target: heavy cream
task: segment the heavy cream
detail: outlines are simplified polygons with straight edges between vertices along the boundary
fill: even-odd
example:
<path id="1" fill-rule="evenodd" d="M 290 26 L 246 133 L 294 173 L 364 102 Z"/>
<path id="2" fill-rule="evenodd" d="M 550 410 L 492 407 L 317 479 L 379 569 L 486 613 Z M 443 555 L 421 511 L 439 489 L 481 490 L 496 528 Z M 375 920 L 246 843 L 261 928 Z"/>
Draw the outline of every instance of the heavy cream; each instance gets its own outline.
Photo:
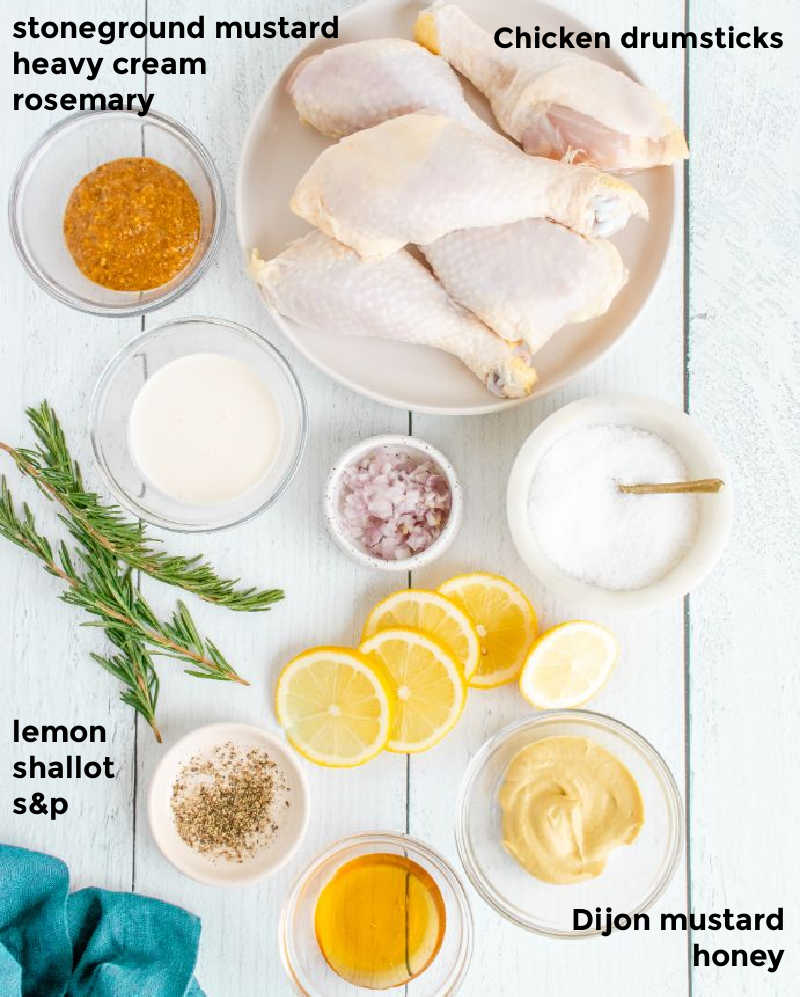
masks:
<path id="1" fill-rule="evenodd" d="M 266 475 L 278 452 L 281 433 L 281 417 L 268 386 L 243 362 L 233 357 L 214 353 L 198 353 L 181 357 L 163 366 L 143 385 L 132 406 L 129 421 L 129 445 L 133 459 L 148 482 L 163 493 L 188 505 L 209 506 L 231 501 L 255 486 Z"/>

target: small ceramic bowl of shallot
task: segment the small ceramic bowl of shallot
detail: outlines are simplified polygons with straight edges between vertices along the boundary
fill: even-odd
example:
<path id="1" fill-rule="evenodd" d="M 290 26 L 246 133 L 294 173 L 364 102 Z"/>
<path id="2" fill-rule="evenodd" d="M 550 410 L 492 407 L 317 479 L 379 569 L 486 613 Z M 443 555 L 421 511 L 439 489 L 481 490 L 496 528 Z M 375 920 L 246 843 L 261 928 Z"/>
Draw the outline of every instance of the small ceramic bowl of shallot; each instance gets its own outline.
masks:
<path id="1" fill-rule="evenodd" d="M 443 454 L 428 444 L 411 436 L 383 435 L 361 441 L 345 452 L 332 470 L 327 482 L 324 499 L 326 521 L 332 536 L 341 549 L 360 565 L 386 571 L 409 571 L 431 563 L 449 547 L 460 526 L 462 514 L 462 490 L 452 466 Z"/>

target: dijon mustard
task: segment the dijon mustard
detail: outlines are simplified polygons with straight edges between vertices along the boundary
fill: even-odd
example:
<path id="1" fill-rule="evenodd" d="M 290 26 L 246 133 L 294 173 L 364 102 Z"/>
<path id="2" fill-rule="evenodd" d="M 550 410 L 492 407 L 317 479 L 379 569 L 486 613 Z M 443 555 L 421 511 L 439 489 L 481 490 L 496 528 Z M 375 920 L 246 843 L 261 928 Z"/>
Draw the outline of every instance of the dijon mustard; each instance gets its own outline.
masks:
<path id="1" fill-rule="evenodd" d="M 563 736 L 543 738 L 525 747 L 514 756 L 506 772 L 499 799 L 502 812 L 503 843 L 507 851 L 533 876 L 548 883 L 565 884 L 594 878 L 602 873 L 612 850 L 635 841 L 644 822 L 644 805 L 638 785 L 627 767 L 612 754 L 588 738 Z"/>

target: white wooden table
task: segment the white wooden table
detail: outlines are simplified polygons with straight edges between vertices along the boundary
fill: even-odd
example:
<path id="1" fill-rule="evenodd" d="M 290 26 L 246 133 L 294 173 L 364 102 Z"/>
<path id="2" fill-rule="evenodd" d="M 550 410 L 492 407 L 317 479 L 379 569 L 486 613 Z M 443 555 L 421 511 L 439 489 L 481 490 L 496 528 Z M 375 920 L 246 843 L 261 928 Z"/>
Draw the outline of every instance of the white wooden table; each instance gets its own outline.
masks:
<path id="1" fill-rule="evenodd" d="M 614 37 L 630 26 L 674 30 L 754 23 L 787 33 L 786 47 L 778 51 L 628 52 L 626 58 L 688 126 L 692 160 L 680 185 L 674 240 L 657 288 L 623 344 L 605 361 L 552 396 L 494 417 L 463 419 L 420 416 L 374 404 L 329 381 L 281 340 L 303 383 L 310 407 L 311 434 L 302 468 L 288 494 L 267 514 L 235 531 L 169 543 L 188 552 L 203 549 L 222 570 L 287 589 L 287 600 L 265 617 L 244 617 L 192 602 L 198 620 L 254 684 L 248 690 L 198 682 L 163 662 L 160 723 L 168 745 L 196 725 L 226 719 L 276 725 L 270 701 L 275 676 L 287 656 L 314 642 L 354 642 L 367 607 L 392 587 L 391 582 L 356 568 L 327 540 L 319 498 L 327 467 L 346 446 L 370 433 L 413 431 L 447 452 L 467 489 L 465 526 L 447 559 L 411 582 L 433 585 L 457 570 L 481 567 L 504 572 L 528 590 L 545 625 L 582 614 L 582 606 L 555 603 L 516 557 L 504 520 L 504 486 L 514 454 L 534 425 L 564 402 L 599 391 L 637 390 L 689 408 L 714 436 L 735 467 L 736 523 L 729 548 L 713 576 L 685 602 L 643 618 L 604 619 L 622 639 L 623 657 L 613 679 L 591 705 L 634 726 L 660 749 L 686 792 L 688 847 L 680 868 L 657 909 L 766 911 L 784 905 L 789 925 L 783 937 L 740 934 L 737 945 L 790 948 L 776 976 L 759 969 L 692 969 L 686 935 L 639 934 L 561 943 L 532 936 L 497 918 L 472 891 L 477 946 L 464 994 L 515 997 L 523 994 L 738 997 L 797 993 L 800 874 L 791 856 L 800 823 L 797 769 L 800 631 L 797 522 L 800 512 L 798 350 L 796 337 L 798 99 L 797 18 L 790 0 L 767 0 L 755 10 L 742 0 L 681 0 L 560 0 L 561 7 Z M 412 760 L 388 755 L 357 771 L 309 770 L 314 812 L 307 837 L 291 865 L 263 884 L 230 893 L 202 887 L 179 875 L 158 853 L 147 828 L 144 793 L 161 750 L 118 698 L 118 686 L 87 659 L 102 638 L 76 627 L 78 613 L 57 601 L 58 584 L 21 552 L 2 543 L 0 615 L 0 840 L 53 852 L 69 862 L 74 884 L 138 890 L 186 906 L 204 920 L 198 975 L 210 997 L 288 996 L 275 942 L 279 910 L 290 883 L 307 859 L 340 835 L 370 829 L 406 830 L 439 848 L 456 864 L 452 816 L 463 767 L 486 737 L 527 710 L 514 688 L 471 695 L 465 719 L 438 749 Z M 46 397 L 55 405 L 93 483 L 85 426 L 87 399 L 106 359 L 140 329 L 140 320 L 94 320 L 54 303 L 25 276 L 6 237 L 3 241 L 3 331 L 0 337 L 0 437 L 20 442 L 25 434 L 23 407 Z M 209 145 L 231 196 L 238 153 L 250 110 L 300 43 L 149 42 L 149 54 L 206 54 L 210 64 L 206 79 L 151 78 L 155 107 L 183 121 Z M 29 723 L 106 723 L 119 773 L 116 781 L 69 784 L 70 812 L 59 821 L 11 815 L 10 800 L 21 788 L 10 776 L 13 717 Z M 3 66 L 10 67 L 10 16 L 101 18 L 233 17 L 327 17 L 335 10 L 317 0 L 291 0 L 285 5 L 211 0 L 74 0 L 68 11 L 54 0 L 8 0 L 3 21 Z M 209 274 L 180 302 L 144 320 L 143 327 L 193 313 L 220 315 L 272 334 L 263 308 L 243 275 L 231 217 L 223 248 Z M 7 187 L 18 159 L 56 115 L 10 112 L 8 96 L 3 102 L 3 174 Z M 710 934 L 692 939 L 714 947 L 735 941 Z M 138 41 L 113 51 L 144 54 Z M 43 54 L 57 54 L 58 43 L 39 43 Z M 24 87 L 53 88 L 47 77 Z M 165 594 L 145 580 L 157 604 Z M 108 77 L 96 85 L 119 89 Z"/>

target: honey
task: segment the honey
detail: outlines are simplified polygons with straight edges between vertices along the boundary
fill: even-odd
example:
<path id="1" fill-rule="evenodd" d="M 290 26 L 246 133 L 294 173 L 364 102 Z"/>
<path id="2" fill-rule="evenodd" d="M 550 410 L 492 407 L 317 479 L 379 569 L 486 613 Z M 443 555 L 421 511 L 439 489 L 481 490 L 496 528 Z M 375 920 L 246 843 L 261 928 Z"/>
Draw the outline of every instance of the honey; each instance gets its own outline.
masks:
<path id="1" fill-rule="evenodd" d="M 172 169 L 148 157 L 119 158 L 101 165 L 82 179 L 71 193 L 64 215 L 64 235 L 67 247 L 80 271 L 91 281 L 109 289 L 123 291 L 142 291 L 161 286 L 180 273 L 191 260 L 200 238 L 201 222 L 198 202 L 185 180 Z"/>
<path id="2" fill-rule="evenodd" d="M 318 944 L 327 963 L 337 975 L 356 986 L 379 990 L 404 984 L 418 976 L 430 965 L 441 947 L 446 927 L 446 912 L 440 890 L 433 878 L 418 864 L 398 854 L 374 853 L 359 857 L 341 866 L 321 891 L 315 910 L 315 931 Z"/>

